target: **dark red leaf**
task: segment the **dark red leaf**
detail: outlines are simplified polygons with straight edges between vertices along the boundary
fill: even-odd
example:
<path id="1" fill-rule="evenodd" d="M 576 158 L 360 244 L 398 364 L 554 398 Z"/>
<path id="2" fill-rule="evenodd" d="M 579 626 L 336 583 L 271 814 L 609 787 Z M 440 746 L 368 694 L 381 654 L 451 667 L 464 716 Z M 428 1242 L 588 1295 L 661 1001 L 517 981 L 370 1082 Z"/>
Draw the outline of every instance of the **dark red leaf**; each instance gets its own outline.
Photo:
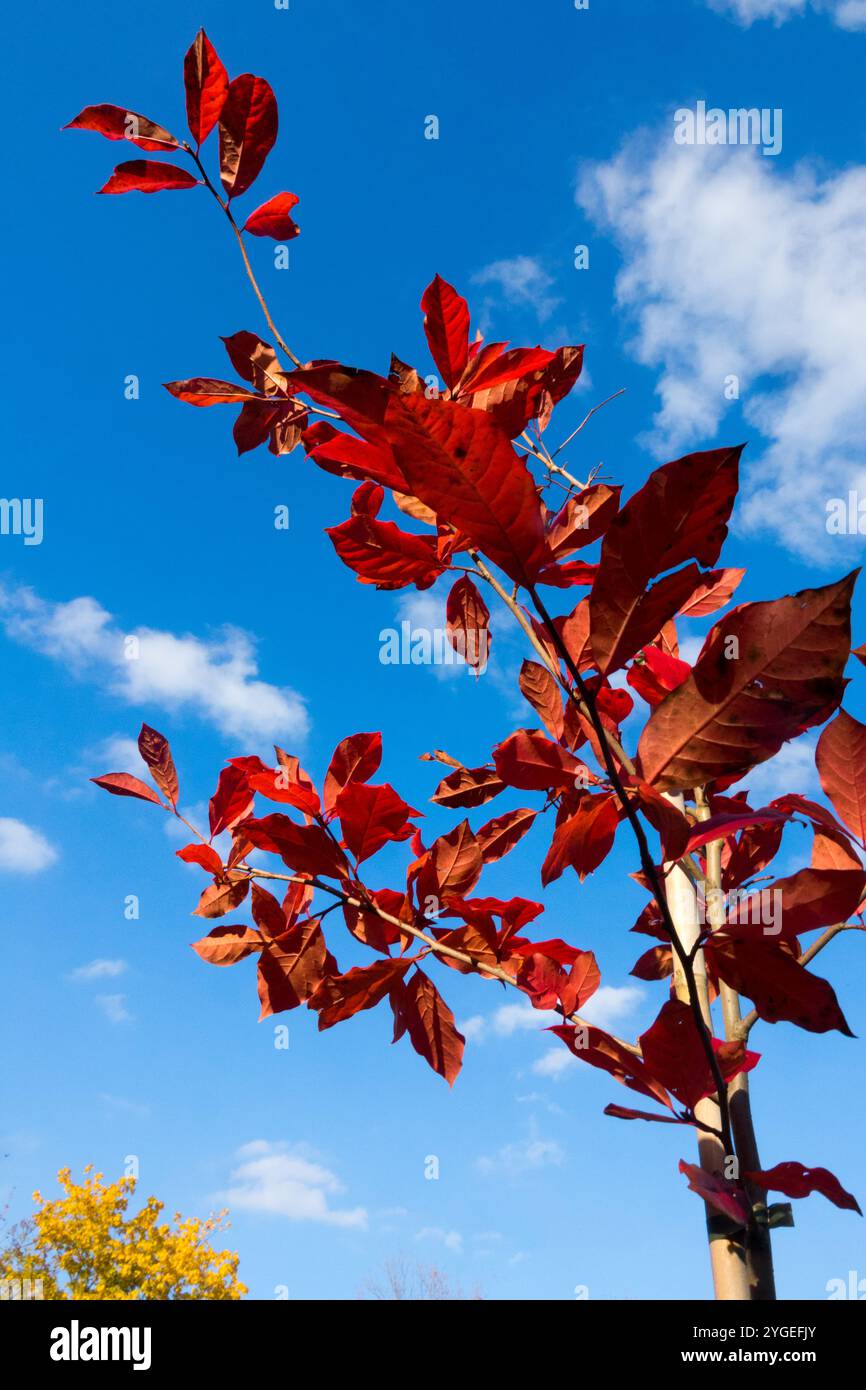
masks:
<path id="1" fill-rule="evenodd" d="M 775 1165 L 771 1170 L 745 1172 L 742 1177 L 762 1188 L 779 1191 L 792 1198 L 801 1198 L 818 1191 L 838 1207 L 855 1211 L 862 1215 L 861 1208 L 853 1195 L 845 1190 L 831 1172 L 821 1167 L 809 1168 L 794 1160 Z"/>
<path id="2" fill-rule="evenodd" d="M 187 117 L 190 131 L 198 147 L 204 142 L 219 119 L 229 90 L 229 78 L 226 70 L 204 30 L 200 29 L 184 60 L 184 75 Z"/>
<path id="3" fill-rule="evenodd" d="M 155 783 L 168 799 L 172 806 L 176 806 L 179 793 L 178 779 L 168 740 L 160 733 L 146 724 L 142 724 L 138 740 L 138 747 L 141 757 L 148 767 Z"/>
<path id="4" fill-rule="evenodd" d="M 149 193 L 160 191 L 189 189 L 200 185 L 201 181 L 196 179 L 185 170 L 161 161 L 149 160 L 133 160 L 119 164 L 105 185 L 98 190 L 98 194 L 118 194 L 134 191 Z"/>
<path id="5" fill-rule="evenodd" d="M 277 103 L 270 85 L 262 78 L 249 74 L 244 74 L 231 81 L 219 121 L 221 179 L 228 199 L 238 196 L 248 189 L 258 175 L 276 139 L 278 127 Z"/>
<path id="6" fill-rule="evenodd" d="M 429 1064 L 436 1073 L 444 1077 L 449 1085 L 453 1085 L 462 1065 L 465 1040 L 456 1027 L 453 1014 L 430 978 L 418 968 L 409 981 L 403 999 L 405 1022 L 413 1047 Z"/>
<path id="7" fill-rule="evenodd" d="M 249 215 L 242 230 L 256 236 L 270 237 L 278 241 L 288 241 L 297 236 L 301 231 L 289 214 L 299 201 L 298 196 L 288 192 L 283 192 L 271 198 Z"/>
<path id="8" fill-rule="evenodd" d="M 340 819 L 344 841 L 359 863 L 375 854 L 389 841 L 406 838 L 412 830 L 408 819 L 419 814 L 401 798 L 389 784 L 371 786 L 356 782 L 347 785 L 341 790 L 334 803 L 334 811 Z"/>
<path id="9" fill-rule="evenodd" d="M 160 799 L 152 789 L 139 779 L 127 773 L 110 773 L 97 778 L 90 779 L 94 784 L 115 795 L 128 796 L 148 801 L 162 806 Z"/>
<path id="10" fill-rule="evenodd" d="M 467 365 L 470 318 L 467 304 L 452 286 L 437 274 L 425 291 L 421 301 L 421 307 L 424 314 L 424 328 L 431 354 L 447 386 L 453 389 L 462 375 Z"/>
<path id="11" fill-rule="evenodd" d="M 205 937 L 191 944 L 196 953 L 206 962 L 220 966 L 232 965 L 248 957 L 261 948 L 262 940 L 258 932 L 244 925 L 227 924 L 215 928 Z"/>
<path id="12" fill-rule="evenodd" d="M 126 139 L 146 151 L 163 151 L 180 148 L 178 140 L 166 130 L 142 115 L 110 104 L 102 104 L 84 108 L 64 129 L 81 129 L 93 131 L 113 140 Z"/>
<path id="13" fill-rule="evenodd" d="M 546 886 L 560 877 L 567 867 L 573 867 L 581 882 L 602 863 L 613 846 L 618 820 L 616 803 L 611 794 L 582 796 L 577 810 L 558 825 L 541 871 L 542 884 Z"/>
<path id="14" fill-rule="evenodd" d="M 849 651 L 851 594 L 855 573 L 834 584 L 771 602 L 750 604 L 736 609 L 713 628 L 690 676 L 654 710 L 639 741 L 639 754 L 644 776 L 661 790 L 681 790 L 718 778 L 739 776 L 776 753 L 783 742 L 830 715 L 840 701 L 844 688 L 843 670 Z"/>
<path id="15" fill-rule="evenodd" d="M 219 776 L 217 788 L 209 803 L 209 815 L 211 838 L 215 837 L 223 831 L 232 828 L 249 814 L 253 806 L 254 798 L 246 775 L 240 768 L 230 765 L 222 770 Z"/>

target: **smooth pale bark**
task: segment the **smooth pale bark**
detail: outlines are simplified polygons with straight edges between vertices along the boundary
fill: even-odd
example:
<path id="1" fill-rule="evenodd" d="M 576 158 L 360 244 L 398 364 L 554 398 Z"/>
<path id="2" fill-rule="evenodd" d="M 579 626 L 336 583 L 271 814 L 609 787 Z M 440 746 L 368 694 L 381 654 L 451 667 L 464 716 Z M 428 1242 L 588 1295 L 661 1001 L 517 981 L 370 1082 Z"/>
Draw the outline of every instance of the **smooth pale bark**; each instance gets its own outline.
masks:
<path id="1" fill-rule="evenodd" d="M 715 1298 L 727 1301 L 751 1301 L 753 1297 L 746 1248 L 741 1240 L 716 1237 L 708 1240 Z M 697 896 L 692 882 L 683 870 L 675 865 L 667 866 L 666 891 L 667 901 L 680 941 L 689 952 L 700 935 Z M 699 1163 L 706 1172 L 724 1174 L 726 1156 L 722 1142 L 714 1136 L 697 1130 Z M 694 970 L 704 1022 L 712 1029 L 704 954 L 698 950 L 694 962 Z M 715 1100 L 707 1098 L 699 1102 L 695 1110 L 696 1119 L 720 1129 L 719 1107 Z M 677 998 L 689 1003 L 689 991 L 680 964 L 674 954 L 674 986 Z M 683 795 L 668 795 L 668 799 L 682 811 L 684 807 Z M 711 1223 L 718 1219 L 707 1206 L 708 1236 Z"/>

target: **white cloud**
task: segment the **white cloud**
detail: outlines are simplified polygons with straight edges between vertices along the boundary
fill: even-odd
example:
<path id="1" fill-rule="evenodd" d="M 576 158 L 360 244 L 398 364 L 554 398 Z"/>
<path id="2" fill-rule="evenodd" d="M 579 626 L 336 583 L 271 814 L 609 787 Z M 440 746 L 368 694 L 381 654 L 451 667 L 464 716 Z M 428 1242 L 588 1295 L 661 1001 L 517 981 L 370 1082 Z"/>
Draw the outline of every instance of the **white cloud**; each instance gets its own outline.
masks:
<path id="1" fill-rule="evenodd" d="M 111 1024 L 120 1024 L 130 1021 L 132 1017 L 126 1006 L 126 995 L 121 993 L 96 996 L 96 1002 Z"/>
<path id="2" fill-rule="evenodd" d="M 37 873 L 55 863 L 58 857 L 57 851 L 39 831 L 14 818 L 0 817 L 0 871 L 15 872 L 25 874 Z"/>
<path id="3" fill-rule="evenodd" d="M 113 771 L 126 772 L 141 777 L 146 773 L 146 767 L 140 754 L 136 740 L 124 735 L 117 734 L 110 736 L 97 745 L 90 757 Z"/>
<path id="4" fill-rule="evenodd" d="M 125 632 L 96 600 L 87 596 L 60 603 L 49 603 L 27 588 L 0 587 L 0 621 L 9 637 L 65 665 L 77 675 L 95 679 L 127 703 L 172 711 L 187 709 L 206 719 L 226 735 L 243 739 L 285 739 L 303 737 L 310 724 L 302 698 L 290 689 L 276 687 L 259 679 L 254 640 L 250 634 L 232 626 L 207 639 L 139 626 Z"/>
<path id="5" fill-rule="evenodd" d="M 541 1137 L 535 1122 L 531 1122 L 529 1137 L 505 1145 L 492 1155 L 479 1156 L 475 1163 L 477 1170 L 486 1176 L 496 1174 L 511 1179 L 517 1179 L 528 1172 L 551 1166 L 561 1166 L 565 1160 L 565 1151 L 558 1141 Z"/>
<path id="6" fill-rule="evenodd" d="M 768 19 L 779 25 L 791 18 L 804 15 L 808 0 L 708 0 L 710 8 L 719 13 L 729 16 L 745 26 L 749 26 L 756 21 Z M 866 0 L 812 0 L 813 8 L 819 12 L 829 12 L 834 23 L 845 30 L 858 30 L 866 28 Z"/>
<path id="7" fill-rule="evenodd" d="M 643 1001 L 645 994 L 641 987 L 628 985 L 619 987 L 602 985 L 582 1009 L 579 1015 L 599 1028 L 609 1029 L 619 1025 L 633 1015 Z"/>
<path id="8" fill-rule="evenodd" d="M 632 1015 L 643 999 L 643 992 L 638 986 L 601 986 L 592 997 L 579 1011 L 581 1017 L 601 1028 L 610 1028 Z M 509 1036 L 518 1031 L 529 1030 L 542 1030 L 561 1023 L 562 1019 L 558 1013 L 534 1009 L 529 1002 L 516 1002 L 500 1006 L 489 1019 L 493 1032 L 501 1036 Z"/>
<path id="9" fill-rule="evenodd" d="M 258 1140 L 246 1144 L 236 1151 L 241 1161 L 231 1174 L 232 1185 L 217 1196 L 231 1208 L 285 1217 L 292 1221 L 309 1221 L 341 1227 L 366 1228 L 369 1219 L 364 1207 L 333 1208 L 330 1201 L 346 1189 L 332 1172 L 317 1161 L 314 1154 L 305 1145 L 280 1143 Z"/>
<path id="10" fill-rule="evenodd" d="M 571 1051 L 563 1044 L 556 1048 L 550 1049 L 540 1058 L 534 1062 L 531 1069 L 533 1073 L 548 1079 L 558 1079 L 572 1067 L 578 1060 Z"/>
<path id="11" fill-rule="evenodd" d="M 848 561 L 849 540 L 827 536 L 827 500 L 846 497 L 850 488 L 866 494 L 866 375 L 864 369 L 866 306 L 866 166 L 855 166 L 822 179 L 802 166 L 789 173 L 751 147 L 676 146 L 669 130 L 635 136 L 611 162 L 587 167 L 579 182 L 578 202 L 619 243 L 626 263 L 617 280 L 617 302 L 637 322 L 633 350 L 639 361 L 661 373 L 660 405 L 648 443 L 659 456 L 669 456 L 712 440 L 730 406 L 724 395 L 726 378 L 738 376 L 744 417 L 769 441 L 763 456 L 747 451 L 744 496 L 734 522 L 752 535 L 771 535 L 807 559 Z"/>
<path id="12" fill-rule="evenodd" d="M 457 1023 L 458 1030 L 468 1042 L 481 1042 L 486 1034 L 487 1023 L 485 1018 L 481 1015 L 475 1015 Z"/>
<path id="13" fill-rule="evenodd" d="M 460 1254 L 463 1248 L 463 1238 L 461 1233 L 455 1230 L 447 1230 L 437 1227 L 425 1227 L 417 1232 L 415 1239 L 421 1241 L 434 1241 L 441 1244 L 450 1251 Z"/>
<path id="14" fill-rule="evenodd" d="M 520 255 L 512 258 L 498 260 L 484 267 L 472 277 L 472 283 L 479 285 L 495 286 L 506 304 L 512 307 L 529 307 L 541 323 L 546 322 L 562 302 L 562 298 L 552 293 L 554 281 L 537 258 L 525 255 Z M 491 305 L 486 301 L 488 311 Z"/>
<path id="15" fill-rule="evenodd" d="M 119 959 L 97 958 L 87 964 L 76 968 L 70 974 L 70 979 L 77 982 L 88 982 L 99 979 L 114 978 L 124 973 L 128 967 L 126 961 Z"/>
<path id="16" fill-rule="evenodd" d="M 756 767 L 730 790 L 732 795 L 743 790 L 748 790 L 750 804 L 756 808 L 766 804 L 771 800 L 789 792 L 803 795 L 810 798 L 821 797 L 820 784 L 815 763 L 816 737 L 803 736 L 796 740 L 785 744 L 774 758 Z"/>

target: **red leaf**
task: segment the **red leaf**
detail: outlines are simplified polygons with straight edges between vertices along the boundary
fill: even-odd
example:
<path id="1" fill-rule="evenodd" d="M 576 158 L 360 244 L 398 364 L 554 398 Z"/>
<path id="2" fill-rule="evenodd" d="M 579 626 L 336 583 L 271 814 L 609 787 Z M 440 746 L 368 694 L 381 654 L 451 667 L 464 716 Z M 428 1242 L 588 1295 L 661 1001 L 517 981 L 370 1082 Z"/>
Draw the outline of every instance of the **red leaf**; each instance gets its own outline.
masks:
<path id="1" fill-rule="evenodd" d="M 599 539 L 604 533 L 618 510 L 621 488 L 612 488 L 604 484 L 593 484 L 569 498 L 560 510 L 550 521 L 547 532 L 550 548 L 556 559 L 561 559 Z"/>
<path id="2" fill-rule="evenodd" d="M 172 806 L 176 806 L 179 793 L 178 777 L 172 757 L 168 740 L 160 733 L 146 724 L 142 724 L 138 740 L 138 747 L 141 757 L 148 767 L 155 783 L 168 799 Z"/>
<path id="3" fill-rule="evenodd" d="M 689 1188 L 703 1198 L 708 1205 L 730 1219 L 739 1227 L 748 1225 L 751 1219 L 751 1211 L 744 1193 L 731 1181 L 720 1174 L 710 1174 L 696 1165 L 680 1160 L 678 1169 L 689 1179 Z"/>
<path id="4" fill-rule="evenodd" d="M 299 201 L 298 196 L 288 192 L 283 192 L 273 197 L 252 212 L 246 221 L 242 230 L 256 236 L 270 237 L 278 241 L 288 241 L 297 236 L 301 231 L 289 214 Z"/>
<path id="5" fill-rule="evenodd" d="M 691 670 L 689 664 L 663 651 L 655 645 L 645 646 L 640 654 L 629 667 L 627 677 L 628 682 L 646 702 L 653 706 L 661 703 L 664 698 L 686 680 Z"/>
<path id="6" fill-rule="evenodd" d="M 439 837 L 431 844 L 429 863 L 433 881 L 431 894 L 443 900 L 451 896 L 463 897 L 470 892 L 479 879 L 483 866 L 482 853 L 468 822 L 464 820 L 449 833 Z M 422 900 L 428 895 L 423 872 L 419 880 L 419 896 Z"/>
<path id="7" fill-rule="evenodd" d="M 231 877 L 209 886 L 203 891 L 193 915 L 209 918 L 217 918 L 225 915 L 243 902 L 248 894 L 250 883 L 248 877 L 243 876 Z"/>
<path id="8" fill-rule="evenodd" d="M 200 185 L 201 181 L 196 179 L 185 170 L 164 162 L 152 160 L 133 160 L 119 164 L 105 185 L 99 190 L 98 194 L 118 194 L 134 191 L 146 193 L 168 190 L 189 189 Z"/>
<path id="9" fill-rule="evenodd" d="M 707 958 L 724 982 L 751 999 L 759 1016 L 768 1022 L 789 1021 L 808 1031 L 819 1033 L 837 1029 L 847 1036 L 853 1036 L 841 1011 L 834 991 L 826 980 L 809 972 L 780 944 L 764 940 L 734 938 L 725 933 L 715 933 L 706 944 Z"/>
<path id="10" fill-rule="evenodd" d="M 863 1214 L 855 1197 L 843 1188 L 836 1177 L 828 1170 L 821 1167 L 809 1168 L 796 1161 L 788 1161 L 776 1165 L 770 1170 L 744 1172 L 743 1177 L 761 1188 L 779 1191 L 792 1198 L 801 1198 L 817 1191 L 838 1207 L 855 1211 L 859 1214 Z"/>
<path id="11" fill-rule="evenodd" d="M 752 896 L 737 899 L 728 913 L 728 935 L 746 938 L 755 933 L 755 924 L 764 921 L 761 912 L 762 894 L 772 893 L 778 909 L 774 914 L 773 926 L 778 939 L 791 940 L 807 932 L 845 921 L 856 911 L 866 892 L 866 873 L 861 869 L 804 869 L 791 876 L 757 888 Z"/>
<path id="12" fill-rule="evenodd" d="M 551 846 L 541 870 L 542 885 L 546 886 L 560 877 L 567 867 L 573 867 L 581 882 L 602 863 L 613 846 L 618 820 L 616 802 L 610 793 L 596 796 L 588 795 L 581 798 L 577 811 L 561 822 L 556 829 Z"/>
<path id="13" fill-rule="evenodd" d="M 526 808 L 520 808 L 488 822 L 476 832 L 476 838 L 485 864 L 496 862 L 502 858 L 520 841 L 533 825 L 537 812 Z"/>
<path id="14" fill-rule="evenodd" d="M 325 529 L 340 559 L 355 572 L 361 583 L 374 584 L 378 589 L 395 590 L 414 583 L 419 590 L 428 589 L 445 570 L 439 560 L 436 538 L 401 531 L 393 522 L 382 522 L 360 512 L 340 525 Z"/>
<path id="15" fill-rule="evenodd" d="M 90 779 L 94 784 L 115 795 L 135 797 L 162 806 L 160 798 L 141 780 L 127 773 L 112 773 L 96 778 Z"/>
<path id="16" fill-rule="evenodd" d="M 316 825 L 299 826 L 282 813 L 274 813 L 259 819 L 246 819 L 241 826 L 243 833 L 255 847 L 279 855 L 288 866 L 299 873 L 344 879 L 349 876 L 348 864 L 344 855 L 325 830 Z"/>
<path id="17" fill-rule="evenodd" d="M 602 672 L 613 668 L 654 636 L 648 629 L 650 612 L 663 612 L 662 598 L 675 605 L 657 624 L 655 631 L 688 599 L 702 579 L 694 570 L 692 587 L 669 578 L 663 591 L 656 586 L 652 600 L 645 594 L 651 579 L 691 559 L 703 565 L 714 565 L 727 533 L 727 524 L 736 494 L 741 447 L 692 454 L 656 469 L 643 487 L 612 520 L 603 539 L 600 568 L 590 600 L 593 649 Z"/>
<path id="18" fill-rule="evenodd" d="M 653 1076 L 689 1110 L 693 1110 L 703 1097 L 715 1093 L 716 1087 L 712 1072 L 696 1029 L 694 1018 L 689 1005 L 677 999 L 670 999 L 664 1005 L 652 1025 L 639 1039 L 643 1060 Z M 739 1074 L 752 1070 L 759 1060 L 759 1054 L 747 1051 L 744 1043 L 723 1045 L 714 1040 L 714 1047 L 724 1079 L 729 1081 Z"/>
<path id="19" fill-rule="evenodd" d="M 603 1113 L 609 1116 L 629 1120 L 639 1120 L 675 1124 L 686 1124 L 691 1122 L 676 1116 L 657 1114 L 633 1109 L 615 1104 L 608 1104 L 604 1109 Z"/>
<path id="20" fill-rule="evenodd" d="M 326 810 L 331 810 L 340 791 L 349 783 L 365 783 L 378 771 L 382 757 L 382 736 L 379 732 L 355 734 L 344 739 L 335 748 L 324 782 L 323 797 Z"/>
<path id="21" fill-rule="evenodd" d="M 467 366 L 470 317 L 466 301 L 460 297 L 454 288 L 437 274 L 425 291 L 421 301 L 421 308 L 425 315 L 424 328 L 431 354 L 447 386 L 453 389 Z"/>
<path id="22" fill-rule="evenodd" d="M 260 395 L 235 383 L 209 378 L 195 378 L 174 382 L 164 383 L 165 388 L 174 396 L 184 402 L 199 407 L 206 407 L 219 404 L 236 404 L 248 402 L 255 402 L 262 406 L 268 404 Z"/>
<path id="23" fill-rule="evenodd" d="M 822 732 L 816 750 L 816 761 L 822 788 L 842 821 L 863 845 L 866 840 L 866 726 L 855 719 L 844 710 L 840 710 L 836 717 Z"/>
<path id="24" fill-rule="evenodd" d="M 451 1087 L 461 1069 L 465 1040 L 456 1027 L 453 1014 L 430 978 L 418 968 L 411 978 L 402 997 L 405 1021 L 413 1047 L 429 1064 L 435 1072 L 444 1077 Z"/>
<path id="25" fill-rule="evenodd" d="M 494 748 L 493 756 L 497 774 L 506 785 L 525 790 L 572 790 L 581 765 L 569 752 L 547 738 L 538 730 L 520 729 Z"/>
<path id="26" fill-rule="evenodd" d="M 192 843 L 177 851 L 177 857 L 181 858 L 184 862 L 197 864 L 211 874 L 218 877 L 222 875 L 223 871 L 222 862 L 219 855 L 211 846 L 206 844 Z"/>
<path id="27" fill-rule="evenodd" d="M 102 104 L 84 108 L 64 129 L 81 129 L 93 131 L 113 140 L 127 139 L 142 149 L 150 151 L 161 151 L 180 148 L 178 140 L 166 130 L 142 115 L 110 104 Z"/>
<path id="28" fill-rule="evenodd" d="M 668 946 L 657 946 L 651 948 L 641 956 L 632 968 L 630 974 L 636 978 L 647 981 L 654 981 L 667 978 L 672 974 L 673 968 L 672 948 Z"/>
<path id="29" fill-rule="evenodd" d="M 549 670 L 537 663 L 529 660 L 523 660 L 519 676 L 519 689 L 536 712 L 553 739 L 558 740 L 563 737 L 564 725 L 564 713 L 562 696 L 558 684 Z"/>
<path id="30" fill-rule="evenodd" d="M 320 808 L 319 798 L 314 788 L 292 778 L 285 768 L 269 769 L 262 773 L 254 773 L 247 776 L 250 789 L 275 802 L 290 805 L 304 814 L 312 816 L 318 815 Z"/>
<path id="31" fill-rule="evenodd" d="M 329 975 L 336 971 L 336 963 L 329 954 L 318 920 L 298 922 L 277 940 L 265 943 L 259 960 L 258 973 L 258 988 L 261 1005 L 260 1021 L 268 1016 L 297 1007 L 302 1003 L 312 999 Z"/>
<path id="32" fill-rule="evenodd" d="M 351 852 L 359 863 L 373 855 L 391 840 L 407 838 L 405 832 L 413 830 L 409 823 L 409 818 L 420 814 L 400 798 L 390 784 L 372 786 L 360 783 L 350 783 L 341 790 L 335 801 L 334 810 L 340 820 L 345 841 Z"/>
<path id="33" fill-rule="evenodd" d="M 200 29 L 184 60 L 184 76 L 188 125 L 197 147 L 204 142 L 219 119 L 229 90 L 229 78 L 226 70 L 204 30 Z"/>
<path id="34" fill-rule="evenodd" d="M 230 765 L 220 772 L 216 791 L 209 803 L 209 819 L 212 839 L 226 829 L 231 829 L 248 815 L 252 809 L 254 800 L 246 774 L 237 767 Z"/>
<path id="35" fill-rule="evenodd" d="M 287 915 L 275 897 L 256 882 L 252 883 L 251 906 L 254 921 L 264 937 L 272 939 L 281 937 L 291 924 L 287 919 Z M 300 889 L 302 885 L 290 885 L 290 887 Z"/>
<path id="36" fill-rule="evenodd" d="M 708 615 L 716 611 L 727 603 L 745 575 L 745 569 L 725 568 L 707 574 L 691 596 L 679 611 L 680 616 L 695 618 Z"/>
<path id="37" fill-rule="evenodd" d="M 460 384 L 459 398 L 466 404 L 489 413 L 510 438 L 516 438 L 536 416 L 541 430 L 546 428 L 554 404 L 569 392 L 580 375 L 583 359 L 583 346 L 565 346 L 553 352 L 540 348 L 516 349 L 498 354 L 499 345 L 489 345 L 478 354 L 475 365 Z"/>
<path id="38" fill-rule="evenodd" d="M 788 819 L 785 815 L 770 808 L 765 808 L 755 812 L 747 809 L 741 814 L 733 812 L 720 812 L 694 826 L 689 836 L 685 852 L 691 853 L 706 844 L 717 839 L 725 839 L 735 836 L 742 830 L 750 827 L 770 825 L 777 822 L 784 822 Z"/>
<path id="39" fill-rule="evenodd" d="M 660 837 L 664 861 L 677 861 L 683 854 L 691 832 L 690 824 L 682 812 L 659 793 L 649 784 L 637 778 L 632 778 L 632 782 L 635 798 L 644 814 Z"/>
<path id="40" fill-rule="evenodd" d="M 227 966 L 232 965 L 250 956 L 262 946 L 261 934 L 246 926 L 233 924 L 216 927 L 206 937 L 190 944 L 203 961 L 219 966 Z"/>
<path id="41" fill-rule="evenodd" d="M 862 862 L 847 836 L 826 830 L 815 829 L 812 846 L 811 865 L 813 869 L 862 869 Z"/>
<path id="42" fill-rule="evenodd" d="M 739 776 L 776 753 L 784 741 L 828 717 L 840 701 L 844 687 L 843 672 L 850 642 L 850 602 L 855 573 L 834 584 L 771 602 L 750 604 L 736 609 L 713 628 L 690 676 L 653 711 L 639 742 L 639 754 L 644 776 L 661 790 L 681 790 L 718 778 Z"/>
<path id="43" fill-rule="evenodd" d="M 616 1039 L 602 1030 L 593 1026 L 586 1026 L 579 1029 L 570 1024 L 556 1025 L 549 1030 L 561 1039 L 576 1057 L 598 1068 L 606 1071 L 627 1087 L 651 1098 L 658 1100 L 668 1108 L 672 1110 L 672 1102 L 664 1089 L 651 1075 L 639 1056 L 631 1052 Z"/>
<path id="44" fill-rule="evenodd" d="M 601 568 L 589 596 L 592 648 L 598 669 L 603 672 L 611 672 L 624 664 L 638 649 L 651 642 L 677 610 L 684 597 L 692 592 L 701 572 L 691 563 L 640 591 L 620 587 L 616 591 L 603 579 L 599 590 L 595 587 L 602 576 Z"/>
<path id="45" fill-rule="evenodd" d="M 454 808 L 466 808 L 478 806 L 486 803 L 504 790 L 505 784 L 497 775 L 493 767 L 485 766 L 474 769 L 459 767 L 442 779 L 430 800 L 437 804 Z"/>
<path id="46" fill-rule="evenodd" d="M 231 81 L 219 121 L 221 179 L 228 199 L 238 196 L 247 190 L 257 177 L 276 139 L 278 127 L 277 103 L 270 85 L 262 78 L 249 74 L 244 74 Z"/>
<path id="47" fill-rule="evenodd" d="M 549 557 L 544 536 L 542 514 L 535 483 L 524 460 L 515 451 L 506 435 L 487 414 L 446 401 L 428 400 L 422 395 L 392 395 L 386 404 L 384 425 L 398 466 L 406 479 L 405 490 L 433 509 L 441 523 L 449 523 L 517 583 L 533 582 Z"/>
<path id="48" fill-rule="evenodd" d="M 384 959 L 367 966 L 353 968 L 344 975 L 331 975 L 324 979 L 311 1003 L 311 1007 L 318 1011 L 318 1028 L 323 1030 L 377 1005 L 402 978 L 411 963 L 406 959 L 398 960 Z"/>
<path id="49" fill-rule="evenodd" d="M 491 644 L 489 625 L 490 613 L 478 589 L 469 576 L 463 575 L 454 585 L 449 593 L 446 605 L 446 625 L 448 638 L 453 648 L 478 675 L 486 668 Z"/>

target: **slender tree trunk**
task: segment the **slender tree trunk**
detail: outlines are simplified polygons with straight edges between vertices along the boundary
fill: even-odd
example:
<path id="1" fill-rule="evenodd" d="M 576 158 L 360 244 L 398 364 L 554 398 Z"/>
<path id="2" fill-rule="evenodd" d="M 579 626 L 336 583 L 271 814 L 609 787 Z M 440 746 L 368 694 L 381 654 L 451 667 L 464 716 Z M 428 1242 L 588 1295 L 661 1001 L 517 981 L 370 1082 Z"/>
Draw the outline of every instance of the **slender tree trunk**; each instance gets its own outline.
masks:
<path id="1" fill-rule="evenodd" d="M 760 1170 L 761 1166 L 753 1120 L 748 1073 L 736 1077 L 729 1087 L 731 1123 L 741 1171 Z M 751 1300 L 772 1302 L 776 1297 L 770 1227 L 757 1227 L 751 1232 L 746 1257 Z M 714 841 L 707 845 L 707 888 L 709 896 L 706 915 L 714 931 L 724 925 L 725 916 L 721 893 L 721 841 Z M 739 994 L 726 984 L 720 983 L 720 996 L 726 1039 L 731 1040 L 738 1038 L 741 1013 Z M 754 1206 L 766 1207 L 766 1192 L 747 1183 L 747 1190 Z M 698 818 L 705 821 L 711 815 L 709 806 L 698 803 Z"/>
<path id="2" fill-rule="evenodd" d="M 769 1229 L 762 1228 L 748 1232 L 726 1233 L 727 1223 L 707 1206 L 706 1214 L 710 1259 L 716 1300 L 735 1301 L 773 1300 L 775 1296 Z M 693 883 L 682 869 L 671 865 L 666 880 L 666 898 L 680 939 L 688 951 L 692 948 L 700 933 L 697 897 Z M 732 1126 L 740 1164 L 746 1170 L 760 1167 L 751 1115 L 747 1076 L 740 1076 L 728 1089 Z M 702 1168 L 709 1173 L 725 1174 L 726 1155 L 721 1141 L 713 1135 L 697 1130 L 699 1160 Z M 712 1027 L 704 953 L 697 951 L 694 967 L 705 1022 Z M 708 1097 L 696 1106 L 696 1118 L 718 1130 L 721 1124 L 717 1101 Z M 732 1038 L 731 1028 L 739 1017 L 739 998 L 733 991 L 728 991 L 723 1003 L 727 1036 Z M 678 998 L 688 1003 L 688 989 L 679 964 L 674 956 L 674 988 Z M 682 796 L 668 796 L 681 811 L 685 808 Z M 765 1194 L 751 1192 L 753 1200 L 763 1202 Z"/>

